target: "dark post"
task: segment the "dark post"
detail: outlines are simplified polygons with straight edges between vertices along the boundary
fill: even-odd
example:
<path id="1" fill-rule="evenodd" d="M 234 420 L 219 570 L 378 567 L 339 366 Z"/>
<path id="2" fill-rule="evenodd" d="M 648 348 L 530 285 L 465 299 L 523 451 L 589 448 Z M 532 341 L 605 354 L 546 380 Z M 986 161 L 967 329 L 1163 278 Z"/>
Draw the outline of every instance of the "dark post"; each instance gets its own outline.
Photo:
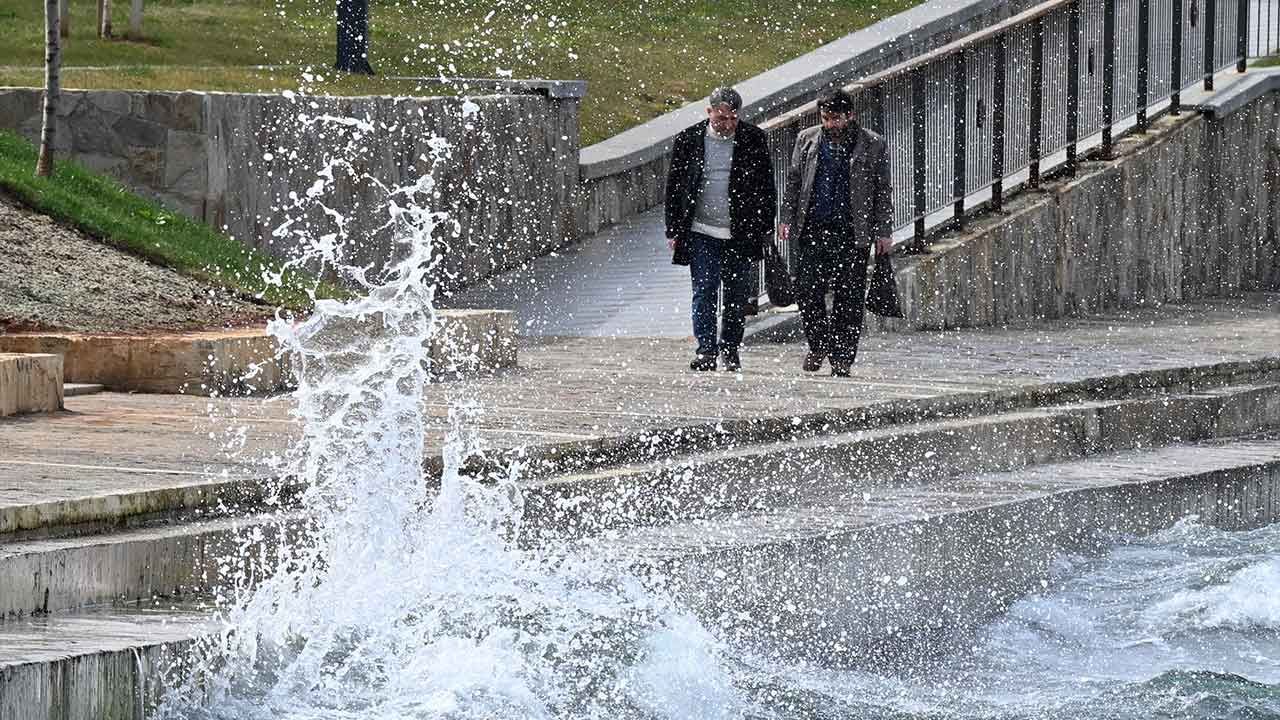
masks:
<path id="1" fill-rule="evenodd" d="M 1102 157 L 1110 157 L 1112 148 L 1112 126 L 1114 122 L 1114 112 L 1115 68 L 1116 0 L 1106 0 L 1104 6 L 1103 99 Z"/>
<path id="2" fill-rule="evenodd" d="M 1172 16 L 1171 77 L 1172 91 L 1169 114 L 1177 116 L 1180 110 L 1180 91 L 1182 86 L 1183 52 L 1183 0 L 1172 0 Z"/>
<path id="3" fill-rule="evenodd" d="M 1040 185 L 1040 168 L 1043 103 L 1043 52 L 1044 30 L 1042 18 L 1037 18 L 1033 24 L 1033 36 L 1031 72 L 1031 81 L 1029 143 L 1029 186 L 1033 188 Z"/>
<path id="4" fill-rule="evenodd" d="M 1249 16 L 1249 0 L 1238 0 L 1237 19 L 1237 53 L 1238 57 L 1236 67 L 1237 71 L 1243 73 L 1247 68 L 1248 46 Z"/>
<path id="5" fill-rule="evenodd" d="M 1066 129 L 1067 149 L 1067 171 L 1074 173 L 1077 162 L 1078 121 L 1080 84 L 1079 59 L 1080 51 L 1080 0 L 1073 0 L 1069 7 L 1067 74 L 1067 125 Z"/>
<path id="6" fill-rule="evenodd" d="M 884 91 L 884 85 L 880 84 L 872 87 L 873 117 L 873 123 L 872 130 L 883 136 L 885 133 L 885 114 Z"/>
<path id="7" fill-rule="evenodd" d="M 374 72 L 368 60 L 369 37 L 368 26 L 368 14 L 369 4 L 368 0 L 337 0 L 337 58 L 334 66 L 336 70 L 352 73 L 373 75 Z"/>
<path id="8" fill-rule="evenodd" d="M 913 149 L 913 178 L 914 200 L 914 237 L 917 242 L 923 241 L 925 234 L 925 215 L 927 207 L 926 176 L 926 107 L 927 99 L 925 71 L 922 67 L 912 73 Z"/>
<path id="9" fill-rule="evenodd" d="M 1002 208 L 1002 197 L 1004 166 L 1005 83 L 1006 65 L 1006 47 L 1007 39 L 1003 33 L 995 38 L 995 48 L 992 110 L 993 114 L 992 125 L 992 179 L 993 177 L 991 204 L 993 209 L 998 210 Z"/>
<path id="10" fill-rule="evenodd" d="M 953 149 L 954 161 L 953 195 L 955 220 L 958 226 L 963 227 L 966 186 L 967 83 L 966 52 L 962 50 L 955 54 L 953 90 L 953 106 L 955 110 L 953 119 L 954 135 Z"/>
<path id="11" fill-rule="evenodd" d="M 1215 64 L 1216 46 L 1215 48 L 1217 14 L 1215 0 L 1205 0 L 1205 9 L 1203 21 L 1204 29 L 1204 73 L 1203 86 L 1206 91 L 1210 91 L 1214 89 L 1213 77 Z"/>
<path id="12" fill-rule="evenodd" d="M 1137 132 L 1144 132 L 1148 127 L 1147 109 L 1149 94 L 1149 67 L 1150 45 L 1149 35 L 1150 27 L 1150 0 L 1139 0 L 1138 50 L 1137 85 Z"/>

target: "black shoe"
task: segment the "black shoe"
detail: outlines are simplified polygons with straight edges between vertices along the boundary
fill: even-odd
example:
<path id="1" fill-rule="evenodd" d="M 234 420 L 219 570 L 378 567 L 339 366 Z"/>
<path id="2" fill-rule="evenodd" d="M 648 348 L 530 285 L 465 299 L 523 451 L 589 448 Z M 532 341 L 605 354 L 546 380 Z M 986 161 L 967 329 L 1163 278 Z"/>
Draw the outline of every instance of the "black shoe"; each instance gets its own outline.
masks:
<path id="1" fill-rule="evenodd" d="M 820 370 L 825 359 L 824 353 L 810 352 L 806 356 L 802 367 L 805 372 L 816 372 Z"/>
<path id="2" fill-rule="evenodd" d="M 697 354 L 690 364 L 690 369 L 696 371 L 714 371 L 716 368 L 716 355 L 711 355 Z"/>
<path id="3" fill-rule="evenodd" d="M 741 363 L 737 349 L 727 349 L 722 352 L 721 359 L 721 369 L 730 372 L 736 372 L 741 370 Z"/>
<path id="4" fill-rule="evenodd" d="M 851 371 L 851 364 L 841 363 L 833 361 L 831 365 L 831 376 L 836 377 L 850 377 Z"/>

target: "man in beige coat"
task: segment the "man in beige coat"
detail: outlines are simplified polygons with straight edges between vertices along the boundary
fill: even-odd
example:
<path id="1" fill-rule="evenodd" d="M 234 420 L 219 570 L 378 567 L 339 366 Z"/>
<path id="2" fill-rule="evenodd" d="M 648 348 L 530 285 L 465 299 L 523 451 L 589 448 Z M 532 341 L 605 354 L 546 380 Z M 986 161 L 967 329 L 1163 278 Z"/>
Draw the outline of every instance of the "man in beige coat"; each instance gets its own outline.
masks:
<path id="1" fill-rule="evenodd" d="M 847 377 L 856 356 L 863 321 L 868 259 L 873 244 L 877 253 L 890 253 L 893 210 L 888 156 L 885 140 L 856 123 L 853 99 L 842 90 L 827 91 L 818 101 L 821 125 L 801 132 L 796 142 L 787 177 L 779 236 L 784 244 L 796 232 L 798 256 L 796 295 L 809 348 L 802 369 L 815 373 L 829 357 L 832 376 Z M 828 314 L 825 297 L 829 289 L 833 295 L 833 306 Z"/>

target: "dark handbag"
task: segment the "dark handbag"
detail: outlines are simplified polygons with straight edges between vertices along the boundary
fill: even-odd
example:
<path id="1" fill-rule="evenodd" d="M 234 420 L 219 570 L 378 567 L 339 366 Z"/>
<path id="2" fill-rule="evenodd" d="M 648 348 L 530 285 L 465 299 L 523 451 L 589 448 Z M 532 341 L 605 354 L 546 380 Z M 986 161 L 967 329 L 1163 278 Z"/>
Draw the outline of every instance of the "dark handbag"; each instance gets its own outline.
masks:
<path id="1" fill-rule="evenodd" d="M 774 243 L 769 240 L 764 258 L 766 291 L 770 302 L 773 307 L 782 307 L 791 305 L 795 303 L 792 280 L 785 260 Z"/>
<path id="2" fill-rule="evenodd" d="M 903 314 L 899 303 L 894 275 L 889 255 L 876 254 L 875 266 L 871 277 L 866 300 L 866 307 L 870 312 L 883 317 L 902 318 Z"/>

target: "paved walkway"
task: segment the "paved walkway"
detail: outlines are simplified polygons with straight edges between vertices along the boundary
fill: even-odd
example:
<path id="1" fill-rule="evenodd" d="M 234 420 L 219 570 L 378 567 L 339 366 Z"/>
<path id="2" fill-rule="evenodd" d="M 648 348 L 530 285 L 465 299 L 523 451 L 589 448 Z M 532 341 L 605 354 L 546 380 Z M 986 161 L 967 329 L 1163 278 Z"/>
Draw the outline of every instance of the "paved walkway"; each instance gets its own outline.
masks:
<path id="1" fill-rule="evenodd" d="M 564 336 L 591 337 L 646 337 L 685 338 L 691 336 L 690 305 L 691 285 L 688 268 L 672 265 L 664 237 L 663 211 L 660 207 L 564 250 L 535 260 L 521 268 L 493 278 L 443 302 L 446 307 L 515 309 L 522 334 L 527 337 Z"/>
<path id="2" fill-rule="evenodd" d="M 440 451 L 450 399 L 476 398 L 487 412 L 478 421 L 480 434 L 496 447 L 568 445 L 580 450 L 617 441 L 671 434 L 671 430 L 863 408 L 890 403 L 906 405 L 1136 372 L 1280 357 L 1280 295 L 1268 294 L 1241 300 L 1162 308 L 1046 328 L 920 333 L 868 337 L 851 379 L 802 374 L 799 368 L 805 349 L 797 344 L 755 346 L 744 352 L 742 374 L 689 372 L 686 341 L 656 338 L 581 338 L 537 343 L 521 349 L 521 368 L 493 377 L 435 386 L 426 400 L 432 454 Z M 282 451 L 296 432 L 290 398 L 218 400 L 190 397 L 107 393 L 66 399 L 66 413 L 0 418 L 0 507 L 153 488 L 182 486 L 250 475 L 252 467 L 235 459 Z"/>

